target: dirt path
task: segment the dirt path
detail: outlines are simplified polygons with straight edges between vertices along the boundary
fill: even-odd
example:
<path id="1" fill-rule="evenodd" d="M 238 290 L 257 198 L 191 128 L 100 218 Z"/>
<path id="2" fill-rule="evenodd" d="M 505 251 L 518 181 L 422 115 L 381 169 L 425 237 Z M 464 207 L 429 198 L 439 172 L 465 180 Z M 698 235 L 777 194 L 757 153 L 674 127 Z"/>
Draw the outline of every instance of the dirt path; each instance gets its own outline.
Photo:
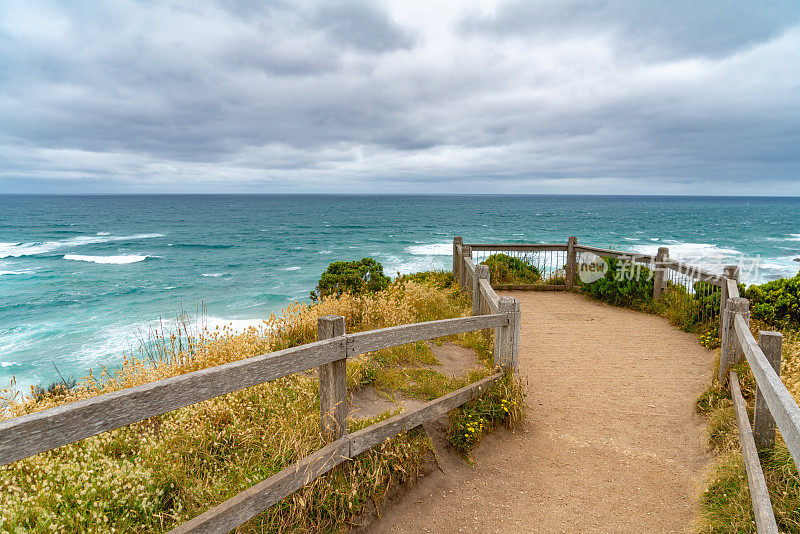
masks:
<path id="1" fill-rule="evenodd" d="M 366 529 L 370 532 L 679 532 L 691 531 L 704 470 L 711 457 L 705 452 L 704 420 L 693 413 L 693 401 L 710 381 L 712 352 L 701 347 L 695 336 L 678 331 L 664 319 L 593 302 L 578 295 L 551 292 L 529 293 L 507 293 L 520 299 L 523 314 L 520 353 L 520 372 L 528 379 L 528 421 L 515 432 L 499 431 L 485 438 L 475 452 L 475 467 L 443 453 L 445 474 L 434 472 L 381 511 L 382 520 Z"/>

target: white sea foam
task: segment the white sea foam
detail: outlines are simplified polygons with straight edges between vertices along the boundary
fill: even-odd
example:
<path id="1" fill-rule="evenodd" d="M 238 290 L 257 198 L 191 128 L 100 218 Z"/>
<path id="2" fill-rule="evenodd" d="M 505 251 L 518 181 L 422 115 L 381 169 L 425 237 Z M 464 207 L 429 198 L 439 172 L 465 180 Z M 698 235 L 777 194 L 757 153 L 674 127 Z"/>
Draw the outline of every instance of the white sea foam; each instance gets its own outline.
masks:
<path id="1" fill-rule="evenodd" d="M 301 267 L 299 266 L 293 266 L 289 267 L 282 269 L 284 271 L 294 271 L 301 270 Z"/>
<path id="2" fill-rule="evenodd" d="M 721 273 L 725 265 L 738 265 L 742 282 L 748 284 L 762 283 L 775 278 L 795 276 L 800 268 L 800 262 L 793 261 L 796 256 L 783 256 L 762 258 L 758 256 L 745 256 L 738 249 L 707 243 L 680 242 L 673 240 L 665 240 L 660 243 L 668 247 L 670 258 L 679 260 L 692 265 L 698 266 L 709 271 Z M 642 254 L 655 255 L 657 251 L 658 245 L 631 245 L 628 249 Z"/>
<path id="3" fill-rule="evenodd" d="M 0 258 L 29 256 L 50 253 L 66 248 L 78 247 L 83 245 L 136 240 L 163 237 L 163 234 L 149 233 L 124 236 L 97 235 L 87 236 L 78 236 L 62 240 L 41 242 L 15 243 L 0 243 Z"/>
<path id="4" fill-rule="evenodd" d="M 445 268 L 447 263 L 445 259 L 440 257 L 429 256 L 410 258 L 403 258 L 389 254 L 382 262 L 384 265 L 384 272 L 388 275 L 393 275 L 396 273 L 407 274 L 432 270 L 437 270 Z"/>
<path id="5" fill-rule="evenodd" d="M 15 366 L 20 365 L 16 362 L 10 362 L 2 361 L 4 362 L 0 362 L 0 367 L 6 368 L 7 367 Z"/>
<path id="6" fill-rule="evenodd" d="M 413 245 L 406 248 L 405 250 L 411 254 L 416 255 L 443 255 L 452 256 L 452 243 L 437 243 L 435 244 L 431 244 Z"/>
<path id="7" fill-rule="evenodd" d="M 5 270 L 0 270 L 0 276 L 7 275 L 11 275 L 30 274 L 34 273 L 34 269 L 24 269 L 20 270 L 13 271 Z"/>
<path id="8" fill-rule="evenodd" d="M 102 236 L 107 236 L 111 234 L 108 232 L 97 232 L 97 234 L 95 235 Z"/>
<path id="9" fill-rule="evenodd" d="M 330 254 L 333 252 L 330 250 L 321 250 L 317 252 L 319 253 L 317 254 L 326 255 Z"/>
<path id="10" fill-rule="evenodd" d="M 663 240 L 662 244 L 668 246 L 670 258 L 681 260 L 685 258 L 698 259 L 696 258 L 713 259 L 722 259 L 741 254 L 738 250 L 731 248 L 727 248 L 721 247 L 715 244 L 702 243 L 680 242 L 673 240 Z M 658 245 L 633 245 L 630 247 L 633 251 L 645 254 L 652 255 L 657 253 Z"/>
<path id="11" fill-rule="evenodd" d="M 800 241 L 800 234 L 789 234 L 787 235 L 789 236 L 780 238 L 772 237 L 767 237 L 766 239 L 770 241 Z"/>
<path id="12" fill-rule="evenodd" d="M 201 276 L 206 277 L 212 277 L 216 278 L 221 277 L 225 274 L 223 273 L 202 273 Z"/>
<path id="13" fill-rule="evenodd" d="M 63 259 L 88 262 L 100 264 L 129 264 L 143 261 L 150 256 L 144 255 L 127 255 L 105 256 L 96 256 L 72 254 L 66 254 Z"/>

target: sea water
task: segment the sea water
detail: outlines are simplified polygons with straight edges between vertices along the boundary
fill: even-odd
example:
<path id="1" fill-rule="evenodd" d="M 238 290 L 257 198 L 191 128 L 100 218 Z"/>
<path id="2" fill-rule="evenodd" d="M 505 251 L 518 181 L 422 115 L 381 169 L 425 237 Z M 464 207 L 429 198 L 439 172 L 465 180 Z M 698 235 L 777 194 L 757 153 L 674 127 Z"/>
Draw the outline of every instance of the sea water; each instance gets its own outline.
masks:
<path id="1" fill-rule="evenodd" d="M 14 375 L 19 389 L 56 380 L 59 375 L 80 377 L 104 364 L 113 370 L 125 352 L 134 352 L 153 327 L 170 320 L 182 309 L 192 314 L 203 308 L 208 326 L 231 322 L 237 330 L 259 322 L 294 301 L 306 299 L 329 262 L 371 256 L 383 264 L 388 275 L 451 267 L 452 236 L 462 235 L 465 242 L 542 243 L 564 242 L 573 234 L 584 245 L 652 253 L 660 246 L 668 246 L 671 256 L 714 268 L 727 263 L 749 262 L 743 278 L 750 283 L 797 274 L 800 255 L 800 198 L 752 198 L 532 196 L 0 196 L 0 384 L 6 388 Z"/>

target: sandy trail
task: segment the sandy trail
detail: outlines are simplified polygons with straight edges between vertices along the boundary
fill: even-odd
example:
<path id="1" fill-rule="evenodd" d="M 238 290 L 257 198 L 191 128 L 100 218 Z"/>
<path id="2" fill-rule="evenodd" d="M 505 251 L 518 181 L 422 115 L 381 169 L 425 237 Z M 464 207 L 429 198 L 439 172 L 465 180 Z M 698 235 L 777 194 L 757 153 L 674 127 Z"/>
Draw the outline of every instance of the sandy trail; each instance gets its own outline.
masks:
<path id="1" fill-rule="evenodd" d="M 474 453 L 475 467 L 443 453 L 445 474 L 434 472 L 381 511 L 382 519 L 365 529 L 370 532 L 684 532 L 692 530 L 705 465 L 709 464 L 703 418 L 693 413 L 693 402 L 711 380 L 712 352 L 702 347 L 694 336 L 677 330 L 662 318 L 594 303 L 579 295 L 550 292 L 515 292 L 523 310 L 519 369 L 528 382 L 528 421 L 513 433 L 501 430 L 485 438 Z"/>

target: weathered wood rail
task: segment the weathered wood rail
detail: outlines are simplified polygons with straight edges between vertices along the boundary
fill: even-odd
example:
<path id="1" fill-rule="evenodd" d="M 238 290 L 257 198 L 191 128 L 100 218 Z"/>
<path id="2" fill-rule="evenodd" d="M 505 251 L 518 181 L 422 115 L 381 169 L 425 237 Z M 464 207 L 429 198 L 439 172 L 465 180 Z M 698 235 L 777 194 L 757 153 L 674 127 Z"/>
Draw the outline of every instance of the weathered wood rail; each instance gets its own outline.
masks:
<path id="1" fill-rule="evenodd" d="M 757 529 L 759 533 L 778 533 L 770 498 L 757 450 L 774 447 L 777 426 L 796 466 L 800 469 L 800 409 L 780 378 L 780 371 L 782 347 L 782 334 L 778 332 L 760 331 L 757 342 L 750 330 L 749 301 L 739 296 L 737 278 L 726 278 L 723 293 L 725 297 L 720 330 L 721 344 L 719 382 L 729 386 L 737 415 L 737 423 Z M 755 379 L 757 387 L 752 427 L 749 420 L 736 373 L 730 368 L 738 363 L 744 355 Z M 726 267 L 726 274 L 737 275 L 735 267 Z"/>
<path id="2" fill-rule="evenodd" d="M 117 428 L 203 401 L 314 368 L 318 369 L 320 384 L 320 417 L 322 434 L 329 443 L 314 453 L 174 529 L 173 533 L 225 533 L 242 524 L 340 464 L 394 436 L 419 426 L 479 396 L 517 366 L 519 345 L 519 306 L 516 299 L 499 298 L 488 284 L 483 290 L 489 311 L 465 317 L 405 325 L 349 334 L 345 332 L 345 318 L 340 316 L 324 316 L 319 319 L 318 330 L 319 341 L 193 372 L 47 409 L 0 422 L 0 466 Z M 384 348 L 472 331 L 495 329 L 495 361 L 499 370 L 492 375 L 414 409 L 350 434 L 347 428 L 348 407 L 347 403 L 346 364 L 348 358 Z"/>
<path id="3" fill-rule="evenodd" d="M 577 266 L 580 254 L 584 253 L 647 265 L 653 274 L 653 299 L 663 298 L 670 284 L 682 284 L 693 291 L 705 291 L 700 296 L 715 296 L 706 286 L 719 289 L 719 303 L 712 317 L 704 316 L 706 320 L 718 316 L 721 345 L 718 380 L 720 384 L 729 386 L 737 418 L 737 424 L 758 533 L 779 533 L 757 450 L 774 447 L 776 428 L 780 431 L 796 466 L 800 469 L 800 409 L 780 378 L 782 336 L 780 332 L 761 331 L 757 342 L 749 328 L 749 302 L 739 296 L 738 285 L 739 272 L 737 266 L 725 266 L 722 274 L 716 274 L 695 266 L 670 259 L 668 247 L 661 247 L 655 256 L 578 245 L 576 238 L 570 237 L 567 244 L 463 244 L 462 238 L 456 236 L 453 247 L 453 272 L 464 288 L 479 288 L 483 300 L 483 292 L 490 287 L 490 276 L 485 265 L 475 264 L 472 259 L 473 252 L 516 253 L 564 252 L 563 267 L 565 281 L 564 285 L 494 284 L 499 289 L 536 290 L 571 290 L 576 286 Z M 736 372 L 731 369 L 744 356 L 750 367 L 757 385 L 753 422 L 751 426 Z"/>
<path id="4" fill-rule="evenodd" d="M 725 280 L 724 275 L 715 274 L 707 270 L 669 258 L 669 248 L 661 247 L 656 255 L 606 249 L 578 244 L 577 237 L 570 237 L 565 244 L 492 244 L 464 243 L 462 238 L 456 237 L 454 241 L 454 259 L 457 247 L 461 255 L 468 254 L 475 263 L 480 264 L 480 258 L 486 259 L 489 255 L 501 253 L 522 259 L 539 270 L 542 276 L 542 282 L 534 284 L 508 283 L 492 283 L 496 290 L 571 291 L 577 287 L 577 279 L 584 255 L 600 256 L 605 259 L 611 258 L 628 264 L 631 272 L 637 270 L 636 266 L 647 267 L 653 278 L 653 298 L 657 299 L 669 289 L 678 289 L 687 295 L 699 294 L 703 297 L 712 297 L 722 289 Z M 456 265 L 454 260 L 454 272 L 457 277 L 473 275 L 475 269 Z M 717 307 L 702 306 L 699 311 L 706 320 L 717 316 Z M 686 306 L 679 298 L 674 304 Z"/>

